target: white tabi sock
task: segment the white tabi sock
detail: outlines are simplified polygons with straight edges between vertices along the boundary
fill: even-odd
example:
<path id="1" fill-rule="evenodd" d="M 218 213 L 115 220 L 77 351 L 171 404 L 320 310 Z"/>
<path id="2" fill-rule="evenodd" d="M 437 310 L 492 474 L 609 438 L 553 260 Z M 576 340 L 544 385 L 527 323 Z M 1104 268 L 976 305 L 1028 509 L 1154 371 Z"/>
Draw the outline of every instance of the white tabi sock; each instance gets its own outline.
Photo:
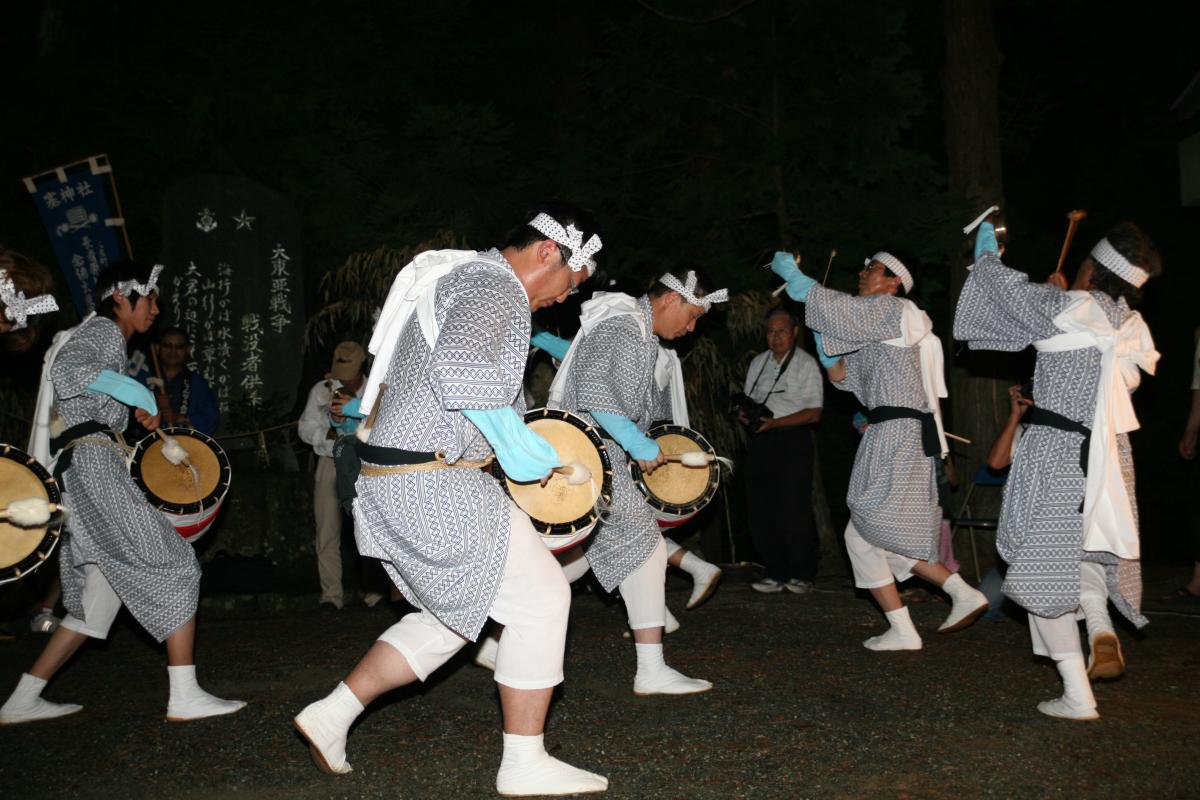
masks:
<path id="1" fill-rule="evenodd" d="M 938 633 L 948 633 L 966 628 L 982 615 L 988 608 L 987 597 L 964 581 L 958 573 L 954 573 L 944 583 L 941 588 L 949 595 L 952 601 L 951 611 L 946 619 L 938 629 Z"/>
<path id="2" fill-rule="evenodd" d="M 918 650 L 923 648 L 923 643 L 912 622 L 907 607 L 903 606 L 895 610 L 884 613 L 890 625 L 889 630 L 882 634 L 868 639 L 863 642 L 864 647 L 873 651 Z"/>
<path id="3" fill-rule="evenodd" d="M 205 691 L 198 685 L 195 674 L 195 664 L 190 665 L 168 666 L 170 689 L 166 720 L 173 722 L 181 722 L 234 713 L 246 705 L 245 701 L 221 699 Z"/>
<path id="4" fill-rule="evenodd" d="M 686 607 L 689 611 L 702 603 L 711 596 L 722 575 L 721 569 L 714 564 L 707 562 L 690 552 L 685 552 L 679 567 L 692 576 L 694 583 L 692 592 Z"/>
<path id="5" fill-rule="evenodd" d="M 569 765 L 551 756 L 545 751 L 543 735 L 526 736 L 504 733 L 502 761 L 496 777 L 496 789 L 501 796 L 535 796 L 580 794 L 606 791 L 608 784 L 607 778 Z"/>
<path id="6" fill-rule="evenodd" d="M 28 673 L 23 673 L 17 686 L 6 702 L 0 708 L 0 726 L 54 718 L 76 713 L 82 709 L 82 705 L 52 703 L 41 698 L 41 693 L 47 682 Z"/>
<path id="7" fill-rule="evenodd" d="M 294 726 L 309 743 L 311 756 L 318 767 L 329 774 L 338 775 L 350 772 L 352 768 L 346 761 L 346 743 L 349 729 L 364 707 L 347 685 L 340 681 L 336 688 L 326 697 L 309 705 L 294 718 Z"/>
<path id="8" fill-rule="evenodd" d="M 711 689 L 713 684 L 706 680 L 690 678 L 665 664 L 662 644 L 644 644 L 634 642 L 637 659 L 637 671 L 635 676 L 634 691 L 636 695 L 647 695 L 664 694 L 679 695 L 705 692 Z"/>
<path id="9" fill-rule="evenodd" d="M 1074 655 L 1055 660 L 1056 666 L 1063 681 L 1064 693 L 1060 698 L 1039 703 L 1037 707 L 1041 713 L 1058 718 L 1086 721 L 1099 719 L 1095 701 L 1087 675 L 1082 655 Z"/>
<path id="10" fill-rule="evenodd" d="M 474 663 L 478 666 L 494 672 L 496 668 L 496 660 L 498 652 L 499 641 L 496 637 L 489 635 L 484 638 L 479 642 L 474 659 Z"/>

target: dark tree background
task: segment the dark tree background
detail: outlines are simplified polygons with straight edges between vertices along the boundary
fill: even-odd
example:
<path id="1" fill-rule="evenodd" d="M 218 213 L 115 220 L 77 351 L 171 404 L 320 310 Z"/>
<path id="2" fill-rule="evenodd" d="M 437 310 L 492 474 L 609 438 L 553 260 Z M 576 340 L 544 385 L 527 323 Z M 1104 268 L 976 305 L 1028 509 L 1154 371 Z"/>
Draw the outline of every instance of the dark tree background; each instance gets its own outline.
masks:
<path id="1" fill-rule="evenodd" d="M 829 284 L 850 290 L 863 256 L 885 246 L 920 264 L 918 298 L 945 336 L 966 250 L 958 229 L 1002 189 L 1011 232 L 1009 261 L 1039 277 L 1053 270 L 1068 208 L 1089 209 L 1070 264 L 1116 219 L 1136 219 L 1161 244 L 1168 273 L 1150 289 L 1145 310 L 1164 356 L 1158 378 L 1145 383 L 1136 398 L 1145 429 L 1136 436 L 1146 544 L 1151 553 L 1174 554 L 1184 515 L 1171 501 L 1185 486 L 1174 446 L 1184 416 L 1198 285 L 1188 238 L 1197 228 L 1197 211 L 1179 207 L 1176 125 L 1169 106 L 1200 67 L 1192 20 L 1169 5 L 1071 1 L 1049 4 L 1025 0 L 843 3 L 832 0 L 660 0 L 379 3 L 77 4 L 48 0 L 5 6 L 0 27 L 0 58 L 5 68 L 4 123 L 0 130 L 0 240 L 51 264 L 49 247 L 19 177 L 94 153 L 107 151 L 113 163 L 136 256 L 150 260 L 159 252 L 162 192 L 175 180 L 203 172 L 246 175 L 292 197 L 302 215 L 309 312 L 318 304 L 320 278 L 355 252 L 410 245 L 449 230 L 479 247 L 492 243 L 528 199 L 560 195 L 593 207 L 604 225 L 607 266 L 626 285 L 644 284 L 665 266 L 699 266 L 733 290 L 766 289 L 775 283 L 759 267 L 777 247 L 799 249 L 811 271 L 822 272 L 831 247 L 839 250 Z M 948 346 L 962 373 L 955 386 L 973 401 L 955 404 L 953 426 L 985 434 L 1007 410 L 984 402 L 1029 367 L 1019 359 L 970 358 Z M 840 492 L 853 441 L 844 421 L 853 403 L 833 396 L 827 425 L 831 499 Z M 5 361 L 10 388 L 31 382 L 37 355 Z M 716 314 L 704 334 L 722 336 Z"/>

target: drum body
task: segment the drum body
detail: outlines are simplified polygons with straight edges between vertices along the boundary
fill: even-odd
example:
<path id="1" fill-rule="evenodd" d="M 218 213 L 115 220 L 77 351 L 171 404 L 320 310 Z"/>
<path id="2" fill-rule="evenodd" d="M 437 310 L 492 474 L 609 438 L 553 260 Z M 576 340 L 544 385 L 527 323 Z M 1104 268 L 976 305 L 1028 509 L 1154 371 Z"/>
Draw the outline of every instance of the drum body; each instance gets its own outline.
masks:
<path id="1" fill-rule="evenodd" d="M 186 541 L 194 542 L 204 535 L 214 522 L 229 489 L 231 470 L 227 455 L 214 439 L 196 430 L 181 427 L 162 429 L 187 450 L 191 466 L 171 464 L 162 453 L 163 441 L 157 434 L 150 434 L 138 442 L 130 463 L 130 475 L 150 503 L 161 511 Z"/>
<path id="2" fill-rule="evenodd" d="M 636 460 L 630 459 L 629 466 L 634 481 L 655 511 L 655 516 L 661 529 L 680 525 L 693 517 L 709 503 L 719 488 L 719 464 L 715 461 L 703 467 L 689 467 L 676 462 L 669 462 L 659 467 L 651 474 L 645 475 Z M 715 456 L 715 451 L 704 437 L 692 429 L 660 421 L 647 430 L 647 436 L 657 442 L 663 455 L 674 455 L 699 450 Z"/>
<path id="3" fill-rule="evenodd" d="M 35 570 L 46 561 L 58 543 L 62 530 L 64 514 L 58 513 L 52 515 L 46 525 L 38 527 L 18 527 L 0 519 L 0 584 L 17 580 Z M 56 480 L 35 458 L 10 445 L 0 443 L 0 509 L 17 500 L 36 497 L 54 505 L 62 502 L 61 492 Z"/>
<path id="4" fill-rule="evenodd" d="M 564 476 L 554 473 L 544 488 L 538 482 L 518 483 L 506 478 L 497 461 L 491 469 L 511 499 L 528 514 L 546 546 L 554 553 L 559 553 L 584 541 L 599 521 L 598 505 L 608 507 L 612 498 L 612 468 L 607 448 L 594 428 L 581 418 L 563 410 L 535 409 L 526 413 L 525 421 L 529 428 L 543 437 L 553 446 L 564 464 L 575 462 L 582 464 L 591 473 L 591 481 L 578 485 L 571 485 Z"/>

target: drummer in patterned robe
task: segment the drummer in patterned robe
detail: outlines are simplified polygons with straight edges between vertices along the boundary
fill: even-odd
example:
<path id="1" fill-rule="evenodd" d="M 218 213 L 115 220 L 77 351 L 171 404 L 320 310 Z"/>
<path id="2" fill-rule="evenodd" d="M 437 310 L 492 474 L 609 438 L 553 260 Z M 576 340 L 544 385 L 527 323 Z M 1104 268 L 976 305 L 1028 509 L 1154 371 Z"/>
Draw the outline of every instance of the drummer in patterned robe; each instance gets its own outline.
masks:
<path id="1" fill-rule="evenodd" d="M 1139 369 L 1153 374 L 1158 357 L 1145 321 L 1129 307 L 1140 299 L 1142 285 L 1162 270 L 1160 256 L 1150 239 L 1132 223 L 1119 224 L 1091 250 L 1070 286 L 1059 271 L 1042 285 L 1002 263 L 991 224 L 983 223 L 976 238 L 976 262 L 959 298 L 953 335 L 976 349 L 1019 351 L 1031 345 L 1038 351 L 1033 383 L 1033 406 L 1026 416 L 1030 426 L 1017 447 L 1003 499 L 997 537 L 998 550 L 1009 566 L 1003 592 L 1028 611 L 1034 653 L 1054 659 L 1064 685 L 1062 697 L 1038 704 L 1039 711 L 1054 717 L 1083 720 L 1099 718 L 1088 677 L 1115 677 L 1123 671 L 1123 658 L 1106 609 L 1109 601 L 1138 628 L 1148 623 L 1140 611 L 1141 585 L 1133 460 L 1128 433 L 1139 426 L 1129 397 L 1140 381 Z M 1076 615 L 1086 616 L 1091 648 L 1088 665 L 1083 659 Z"/>
<path id="2" fill-rule="evenodd" d="M 522 383 L 533 310 L 564 300 L 592 273 L 601 242 L 581 210 L 558 203 L 545 205 L 511 231 L 502 248 L 485 251 L 429 251 L 419 255 L 397 275 L 369 345 L 376 358 L 361 398 L 346 405 L 343 415 L 375 411 L 358 430 L 361 470 L 352 507 L 360 554 L 379 559 L 406 598 L 419 609 L 385 631 L 349 675 L 327 697 L 308 706 L 294 720 L 320 768 L 335 775 L 351 771 L 345 753 L 348 730 L 365 706 L 387 691 L 426 678 L 478 634 L 489 617 L 506 626 L 495 669 L 503 717 L 503 754 L 495 785 L 501 795 L 555 795 L 604 791 L 608 780 L 549 757 L 542 742 L 545 718 L 554 687 L 561 682 L 570 590 L 560 568 L 523 511 L 510 501 L 494 476 L 480 469 L 494 454 L 509 477 L 521 481 L 539 480 L 560 464 L 554 448 L 524 425 Z M 334 452 L 342 470 L 347 454 Z"/>
<path id="3" fill-rule="evenodd" d="M 197 686 L 193 656 L 200 569 L 192 549 L 158 510 L 151 506 L 130 476 L 118 433 L 125 427 L 131 406 L 137 418 L 150 431 L 158 428 L 158 410 L 150 391 L 123 373 L 129 336 L 149 330 L 157 314 L 157 280 L 162 268 L 121 261 L 105 270 L 96 282 L 101 299 L 96 311 L 75 328 L 59 335 L 46 355 L 31 453 L 47 464 L 51 447 L 58 452 L 55 474 L 60 476 L 70 517 L 60 564 L 64 606 L 69 612 L 0 711 L 0 723 L 9 724 L 63 716 L 81 710 L 80 705 L 52 703 L 40 697 L 46 683 L 89 638 L 104 639 L 123 604 L 143 628 L 158 641 L 166 643 L 170 691 L 165 718 L 170 721 L 185 721 L 235 712 L 246 703 L 217 698 Z M 47 443 L 45 422 L 52 404 L 65 430 Z"/>
<path id="4" fill-rule="evenodd" d="M 858 297 L 822 287 L 800 271 L 792 254 L 778 252 L 771 269 L 786 281 L 789 297 L 806 304 L 806 324 L 815 331 L 819 357 L 835 387 L 853 393 L 867 408 L 870 423 L 857 451 L 846 498 L 851 514 L 844 536 L 856 586 L 869 591 L 886 616 L 890 629 L 863 642 L 866 648 L 877 651 L 922 649 L 922 641 L 901 599 L 896 585 L 914 574 L 942 588 L 952 599 L 951 611 L 938 630 L 939 634 L 964 629 L 987 610 L 987 598 L 937 561 L 942 514 L 936 489 L 935 461 L 947 453 L 938 400 L 946 396 L 940 340 L 932 333 L 929 317 L 906 297 L 915 285 L 910 270 L 895 256 L 883 251 L 866 260 L 859 274 Z"/>
<path id="5" fill-rule="evenodd" d="M 597 426 L 613 454 L 623 450 L 648 474 L 666 462 L 658 444 L 644 434 L 652 423 L 665 419 L 686 425 L 686 402 L 678 356 L 658 345 L 660 340 L 675 340 L 693 331 L 698 319 L 716 303 L 727 301 L 728 291 L 708 292 L 691 270 L 683 281 L 670 273 L 663 275 L 646 296 L 636 298 L 620 293 L 596 293 L 582 308 L 581 327 L 551 387 L 549 406 L 575 412 Z M 665 619 L 665 573 L 668 560 L 667 548 L 651 508 L 623 465 L 614 465 L 612 503 L 608 514 L 576 557 L 563 563 L 569 580 L 575 581 L 590 569 L 607 592 L 619 587 L 634 640 L 637 664 L 633 690 L 638 695 L 701 693 L 713 688 L 709 681 L 686 676 L 665 664 L 662 641 Z"/>

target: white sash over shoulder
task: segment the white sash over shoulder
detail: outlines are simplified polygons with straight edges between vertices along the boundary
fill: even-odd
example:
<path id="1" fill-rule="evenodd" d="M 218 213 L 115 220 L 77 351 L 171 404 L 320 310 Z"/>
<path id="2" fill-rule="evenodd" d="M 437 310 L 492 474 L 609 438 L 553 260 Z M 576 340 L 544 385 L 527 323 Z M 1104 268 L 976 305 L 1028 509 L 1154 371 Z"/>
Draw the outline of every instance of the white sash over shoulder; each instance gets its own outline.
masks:
<path id="1" fill-rule="evenodd" d="M 581 306 L 580 330 L 574 338 L 550 387 L 549 402 L 554 405 L 561 405 L 568 370 L 576 354 L 577 348 L 583 337 L 587 335 L 605 320 L 620 316 L 634 316 L 641 329 L 643 340 L 647 340 L 652 332 L 646 329 L 642 313 L 636 298 L 620 292 L 596 292 L 591 299 Z M 673 423 L 681 426 L 690 427 L 680 359 L 674 351 L 659 346 L 655 366 L 655 381 L 659 389 L 669 388 L 671 398 Z"/>
<path id="2" fill-rule="evenodd" d="M 93 310 L 77 325 L 56 334 L 44 357 L 42 373 L 39 382 L 33 424 L 27 449 L 30 454 L 46 468 L 52 470 L 54 465 L 50 453 L 50 426 L 54 403 L 54 388 L 51 379 L 51 368 L 60 351 L 78 330 L 96 315 Z"/>
<path id="3" fill-rule="evenodd" d="M 1121 471 L 1116 435 L 1138 429 L 1139 425 L 1130 396 L 1140 383 L 1139 369 L 1153 375 L 1160 355 L 1156 350 L 1149 330 L 1139 313 L 1134 312 L 1117 328 L 1113 327 L 1100 304 L 1086 292 L 1072 291 L 1072 303 L 1052 321 L 1064 333 L 1033 343 L 1038 352 L 1061 352 L 1093 347 L 1101 352 L 1101 370 L 1091 430 L 1083 515 L 1084 521 L 1083 550 L 1110 552 L 1122 558 L 1137 559 L 1140 555 L 1140 544 L 1131 504 Z"/>
<path id="4" fill-rule="evenodd" d="M 932 333 L 932 322 L 927 314 L 910 301 L 902 300 L 904 304 L 901 321 L 901 336 L 882 343 L 898 347 L 920 346 L 920 364 L 922 387 L 936 423 L 942 457 L 946 455 L 949 451 L 944 429 L 939 399 L 948 397 L 944 374 L 944 357 L 940 339 Z"/>
<path id="5" fill-rule="evenodd" d="M 362 414 L 369 414 L 378 396 L 379 387 L 388 370 L 395 347 L 406 323 L 415 311 L 425 339 L 432 349 L 437 339 L 438 332 L 435 316 L 436 284 L 443 277 L 466 263 L 480 261 L 499 261 L 489 254 L 470 250 L 434 250 L 421 252 L 397 274 L 374 329 L 368 348 L 374 360 L 359 403 Z"/>

